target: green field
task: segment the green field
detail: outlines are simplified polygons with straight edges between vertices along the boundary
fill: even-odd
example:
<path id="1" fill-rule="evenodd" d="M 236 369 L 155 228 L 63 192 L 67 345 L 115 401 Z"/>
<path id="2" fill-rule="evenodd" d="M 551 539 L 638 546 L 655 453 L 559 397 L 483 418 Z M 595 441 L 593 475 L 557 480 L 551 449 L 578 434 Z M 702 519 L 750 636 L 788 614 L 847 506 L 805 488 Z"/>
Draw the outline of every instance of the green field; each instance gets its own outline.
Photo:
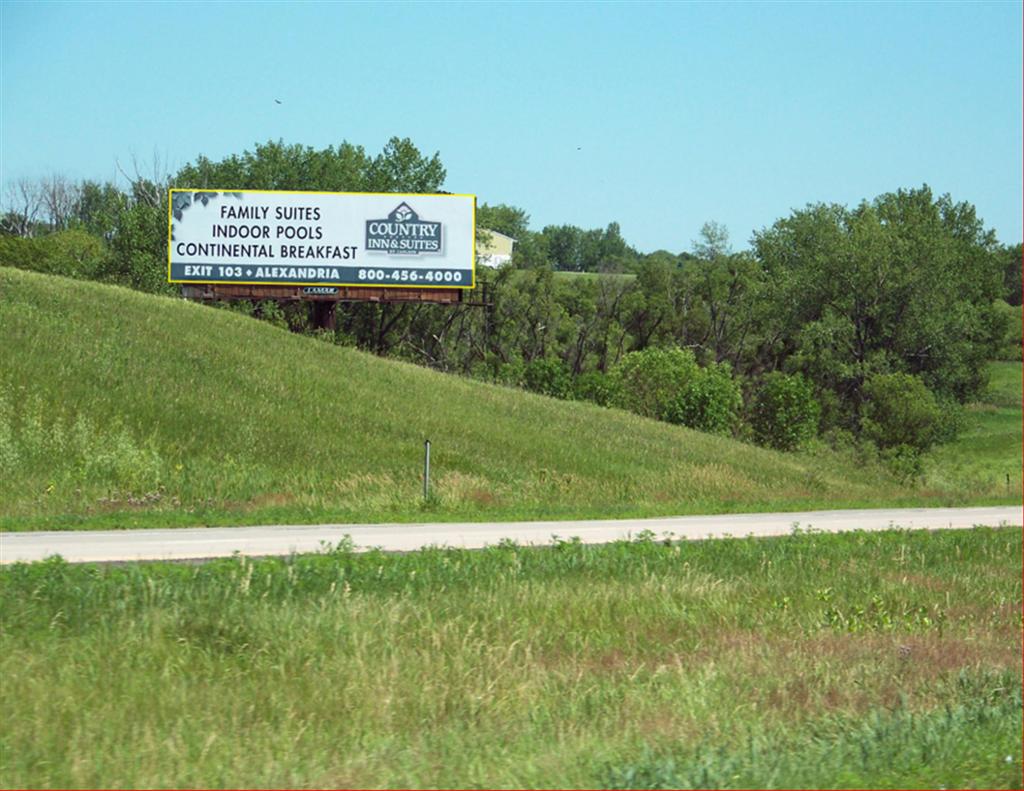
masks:
<path id="1" fill-rule="evenodd" d="M 634 516 L 869 506 L 1019 502 L 1019 465 L 1012 485 L 974 491 L 957 480 L 918 486 L 902 485 L 879 468 L 835 455 L 800 456 L 783 454 L 584 403 L 564 402 L 439 373 L 295 335 L 233 313 L 119 288 L 0 268 L 0 528 L 6 530 L 334 521 L 342 522 Z M 425 438 L 432 440 L 432 500 L 422 502 L 422 447 Z M 1007 452 L 1005 441 L 992 452 Z"/>
<path id="2" fill-rule="evenodd" d="M 566 283 L 586 283 L 604 281 L 617 284 L 626 285 L 636 280 L 636 275 L 629 273 L 597 272 L 582 272 L 555 270 L 552 276 L 555 281 Z M 527 281 L 536 276 L 536 271 L 528 269 L 521 269 L 512 271 L 511 277 L 514 282 L 520 282 Z"/>
<path id="3" fill-rule="evenodd" d="M 434 549 L 402 555 L 347 552 L 259 561 L 237 558 L 196 565 L 71 566 L 55 561 L 0 569 L 0 785 L 8 787 L 870 787 L 1021 788 L 1021 532 L 1020 527 L 963 531 L 814 534 L 667 544 L 650 538 L 599 547 L 564 540 L 548 548 L 497 547 L 480 551 Z"/>

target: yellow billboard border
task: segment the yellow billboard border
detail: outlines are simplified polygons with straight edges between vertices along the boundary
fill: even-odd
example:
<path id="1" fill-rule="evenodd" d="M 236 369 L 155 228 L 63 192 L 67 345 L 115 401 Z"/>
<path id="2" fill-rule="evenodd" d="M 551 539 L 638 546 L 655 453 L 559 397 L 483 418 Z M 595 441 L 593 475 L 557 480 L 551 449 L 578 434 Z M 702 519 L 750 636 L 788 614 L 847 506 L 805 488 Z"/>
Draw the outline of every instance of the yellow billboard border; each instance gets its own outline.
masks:
<path id="1" fill-rule="evenodd" d="M 461 193 L 395 193 L 373 192 L 347 192 L 292 190 L 230 189 L 209 188 L 168 188 L 168 201 L 167 282 L 173 284 L 249 285 L 260 286 L 294 286 L 298 287 L 311 286 L 340 287 L 446 289 L 454 289 L 475 290 L 476 260 L 476 215 L 477 203 L 475 194 Z M 449 284 L 441 285 L 427 285 L 360 283 L 322 283 L 243 281 L 174 280 L 171 277 L 172 215 L 174 192 L 215 192 L 219 193 L 232 192 L 272 194 L 339 195 L 362 196 L 435 197 L 469 197 L 473 199 L 472 222 L 473 239 L 472 243 L 471 282 L 470 286 Z"/>

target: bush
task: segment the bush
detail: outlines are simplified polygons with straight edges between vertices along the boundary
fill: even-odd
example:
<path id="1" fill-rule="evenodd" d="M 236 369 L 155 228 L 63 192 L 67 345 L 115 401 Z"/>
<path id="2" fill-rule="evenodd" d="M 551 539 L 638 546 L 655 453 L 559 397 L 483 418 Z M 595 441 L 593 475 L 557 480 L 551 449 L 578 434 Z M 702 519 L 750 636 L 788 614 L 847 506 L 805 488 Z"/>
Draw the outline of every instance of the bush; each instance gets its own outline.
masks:
<path id="1" fill-rule="evenodd" d="M 10 236 L 0 236 L 0 265 L 11 266 L 43 273 L 81 279 L 99 279 L 108 258 L 106 247 L 102 240 L 84 231 L 78 230 L 67 230 L 35 238 L 22 238 Z"/>
<path id="2" fill-rule="evenodd" d="M 533 360 L 525 366 L 523 374 L 523 382 L 526 389 L 536 393 L 562 399 L 571 398 L 573 390 L 571 376 L 559 360 L 552 358 L 541 358 Z"/>
<path id="3" fill-rule="evenodd" d="M 690 350 L 651 348 L 627 354 L 612 373 L 616 405 L 644 416 L 679 424 L 707 432 L 728 433 L 735 424 L 742 401 L 740 388 L 732 378 L 730 368 L 722 363 L 701 368 Z"/>
<path id="4" fill-rule="evenodd" d="M 45 237 L 52 269 L 56 273 L 75 278 L 94 280 L 99 279 L 108 257 L 106 246 L 102 240 L 82 230 L 66 230 Z"/>
<path id="5" fill-rule="evenodd" d="M 767 375 L 757 390 L 752 407 L 751 422 L 756 441 L 760 444 L 781 450 L 791 451 L 801 446 L 816 435 L 822 407 L 815 397 L 812 385 L 801 374 L 789 375 L 777 372 Z"/>
<path id="6" fill-rule="evenodd" d="M 42 240 L 34 238 L 22 238 L 8 235 L 0 234 L 0 265 L 40 272 L 49 272 Z"/>
<path id="7" fill-rule="evenodd" d="M 954 441 L 965 425 L 965 411 L 963 406 L 953 399 L 940 397 L 936 399 L 939 410 L 939 419 L 936 427 L 934 440 L 936 444 L 942 444 Z"/>
<path id="8" fill-rule="evenodd" d="M 619 406 L 640 415 L 666 421 L 676 408 L 676 402 L 680 393 L 697 374 L 698 366 L 692 352 L 688 350 L 650 348 L 627 354 L 613 370 L 612 374 L 617 392 L 615 405 Z"/>
<path id="9" fill-rule="evenodd" d="M 509 362 L 498 364 L 494 376 L 494 381 L 499 384 L 511 387 L 524 387 L 525 364 L 518 357 Z"/>
<path id="10" fill-rule="evenodd" d="M 589 401 L 602 406 L 610 406 L 618 399 L 618 392 L 615 379 L 611 376 L 602 374 L 598 372 L 589 372 L 578 375 L 573 384 L 575 399 Z"/>
<path id="11" fill-rule="evenodd" d="M 729 434 L 736 425 L 742 404 L 741 388 L 731 375 L 730 367 L 723 363 L 700 368 L 679 394 L 668 416 L 669 421 L 710 433 Z"/>
<path id="12" fill-rule="evenodd" d="M 861 433 L 883 450 L 892 449 L 902 446 L 922 452 L 940 440 L 947 431 L 947 419 L 934 396 L 918 377 L 901 373 L 874 375 L 864 383 L 862 394 L 865 400 L 862 413 Z"/>
<path id="13" fill-rule="evenodd" d="M 1022 333 L 1022 315 L 1021 308 L 1012 306 L 1001 300 L 996 300 L 993 307 L 993 312 L 997 315 L 1000 326 L 1004 327 L 1003 337 L 995 353 L 995 359 L 1011 361 L 1020 361 L 1022 357 L 1022 343 L 1024 343 L 1024 333 Z"/>
<path id="14" fill-rule="evenodd" d="M 920 451 L 912 446 L 904 445 L 900 445 L 880 450 L 879 457 L 885 464 L 891 473 L 899 480 L 908 483 L 919 477 L 923 471 L 923 464 Z"/>

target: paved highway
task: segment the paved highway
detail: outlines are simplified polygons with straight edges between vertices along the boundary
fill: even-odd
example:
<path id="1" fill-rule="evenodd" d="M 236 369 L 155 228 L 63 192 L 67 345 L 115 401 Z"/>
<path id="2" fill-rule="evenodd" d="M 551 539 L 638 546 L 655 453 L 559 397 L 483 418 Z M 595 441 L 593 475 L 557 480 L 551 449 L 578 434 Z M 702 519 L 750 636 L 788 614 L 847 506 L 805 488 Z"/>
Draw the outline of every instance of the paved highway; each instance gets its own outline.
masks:
<path id="1" fill-rule="evenodd" d="M 469 548 L 481 548 L 507 538 L 522 544 L 549 544 L 554 535 L 564 538 L 577 536 L 586 543 L 603 543 L 633 537 L 646 529 L 661 537 L 666 533 L 680 539 L 719 538 L 729 536 L 773 536 L 789 534 L 796 527 L 827 532 L 858 530 L 874 531 L 897 527 L 919 529 L 967 528 L 979 525 L 1023 524 L 1021 506 L 1005 507 L 850 510 L 606 520 L 482 523 L 280 525 L 276 526 L 89 531 L 15 532 L 0 533 L 0 564 L 40 560 L 57 553 L 70 562 L 94 562 L 201 559 L 233 555 L 266 556 L 319 551 L 349 535 L 358 550 L 377 547 L 391 551 L 409 551 L 432 545 Z"/>

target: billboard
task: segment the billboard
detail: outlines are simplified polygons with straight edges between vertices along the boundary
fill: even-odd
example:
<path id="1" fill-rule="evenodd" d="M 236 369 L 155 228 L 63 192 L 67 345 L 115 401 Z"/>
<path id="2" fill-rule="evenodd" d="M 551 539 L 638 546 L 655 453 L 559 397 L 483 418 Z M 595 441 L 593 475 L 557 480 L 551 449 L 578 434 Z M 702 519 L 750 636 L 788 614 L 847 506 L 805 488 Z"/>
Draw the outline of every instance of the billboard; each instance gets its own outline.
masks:
<path id="1" fill-rule="evenodd" d="M 473 288 L 475 284 L 475 195 L 346 193 L 244 190 L 238 191 L 170 189 L 168 212 L 168 280 L 173 283 L 188 283 L 308 286 L 312 287 L 355 286 L 418 288 Z"/>

